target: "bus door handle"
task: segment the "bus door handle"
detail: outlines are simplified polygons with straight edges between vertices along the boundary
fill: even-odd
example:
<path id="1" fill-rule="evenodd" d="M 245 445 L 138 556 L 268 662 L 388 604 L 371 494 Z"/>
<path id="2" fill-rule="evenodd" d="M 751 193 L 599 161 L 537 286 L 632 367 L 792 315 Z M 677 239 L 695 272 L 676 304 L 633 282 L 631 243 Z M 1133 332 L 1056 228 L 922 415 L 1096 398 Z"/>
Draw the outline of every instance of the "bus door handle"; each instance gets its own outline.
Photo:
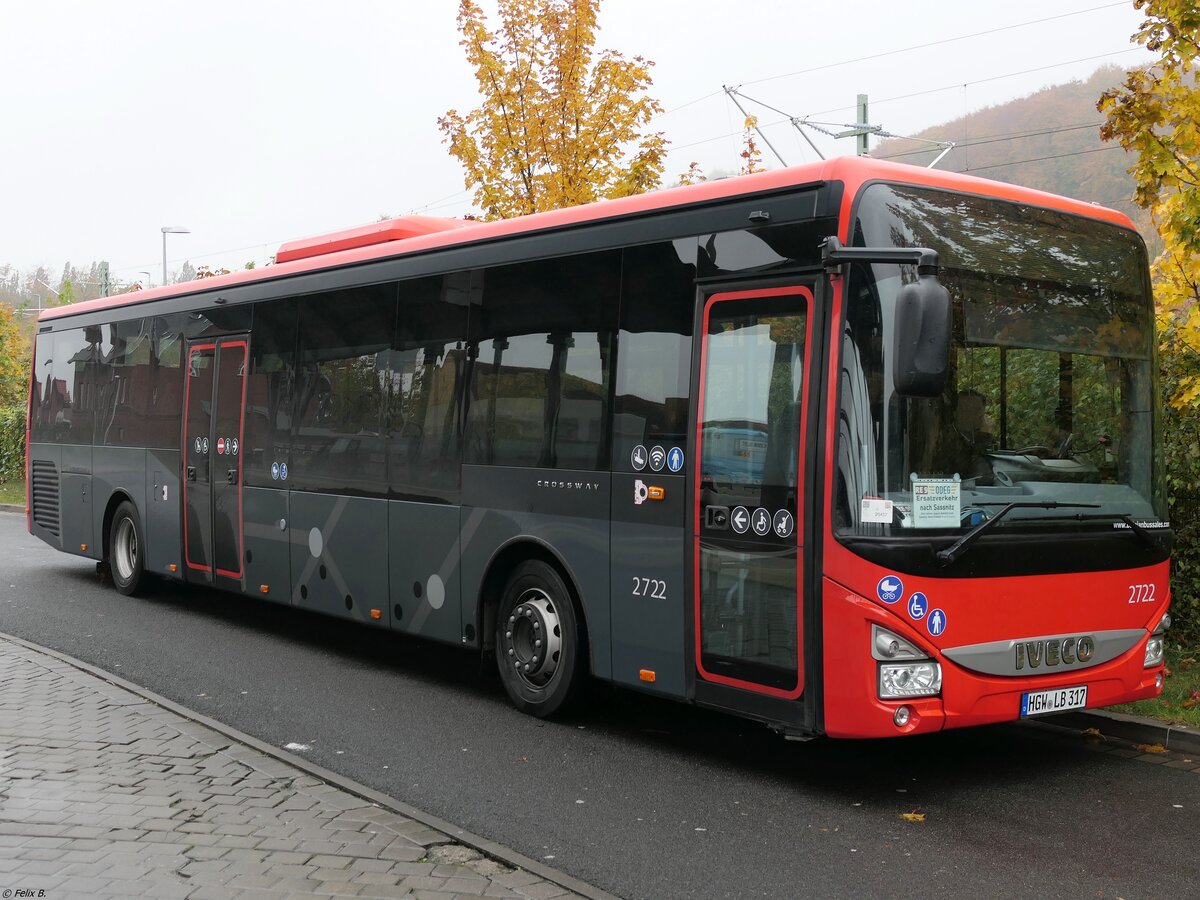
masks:
<path id="1" fill-rule="evenodd" d="M 238 482 L 238 472 L 236 468 L 231 468 L 227 470 L 227 482 L 231 485 L 236 485 Z"/>
<path id="2" fill-rule="evenodd" d="M 197 478 L 196 467 L 194 466 L 186 466 L 186 480 L 189 482 L 196 482 Z"/>

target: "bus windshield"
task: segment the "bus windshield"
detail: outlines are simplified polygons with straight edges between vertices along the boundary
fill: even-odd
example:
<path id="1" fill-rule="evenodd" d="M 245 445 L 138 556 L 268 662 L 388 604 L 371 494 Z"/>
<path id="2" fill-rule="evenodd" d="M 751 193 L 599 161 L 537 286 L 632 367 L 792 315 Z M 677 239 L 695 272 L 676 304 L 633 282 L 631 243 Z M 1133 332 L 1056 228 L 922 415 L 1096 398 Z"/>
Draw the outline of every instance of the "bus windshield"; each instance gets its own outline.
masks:
<path id="1" fill-rule="evenodd" d="M 952 336 L 948 377 L 940 397 L 902 397 L 893 387 L 893 324 L 896 295 L 903 283 L 916 277 L 911 267 L 886 264 L 855 265 L 848 276 L 843 324 L 836 518 L 841 530 L 863 535 L 962 531 L 979 525 L 1014 503 L 998 527 L 1107 528 L 1127 517 L 1147 525 L 1166 524 L 1160 443 L 1155 420 L 1154 328 L 1143 246 L 1136 234 L 1107 223 L 1032 206 L 927 189 L 876 184 L 862 192 L 850 240 L 857 247 L 920 246 L 938 250 L 941 279 L 952 299 Z"/>

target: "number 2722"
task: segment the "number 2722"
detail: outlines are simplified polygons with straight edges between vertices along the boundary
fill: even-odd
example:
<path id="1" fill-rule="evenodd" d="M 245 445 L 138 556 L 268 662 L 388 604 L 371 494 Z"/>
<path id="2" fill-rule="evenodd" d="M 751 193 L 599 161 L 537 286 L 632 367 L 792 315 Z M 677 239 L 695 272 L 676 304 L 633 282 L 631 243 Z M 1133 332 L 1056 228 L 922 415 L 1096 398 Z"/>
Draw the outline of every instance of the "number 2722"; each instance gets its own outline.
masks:
<path id="1" fill-rule="evenodd" d="M 1154 602 L 1155 598 L 1155 585 L 1151 583 L 1147 584 L 1141 584 L 1129 585 L 1129 592 L 1128 603 L 1133 604 L 1144 602 Z"/>
<path id="2" fill-rule="evenodd" d="M 655 599 L 666 599 L 666 582 L 662 580 L 634 576 L 633 581 L 632 595 L 637 596 L 643 596 Z"/>

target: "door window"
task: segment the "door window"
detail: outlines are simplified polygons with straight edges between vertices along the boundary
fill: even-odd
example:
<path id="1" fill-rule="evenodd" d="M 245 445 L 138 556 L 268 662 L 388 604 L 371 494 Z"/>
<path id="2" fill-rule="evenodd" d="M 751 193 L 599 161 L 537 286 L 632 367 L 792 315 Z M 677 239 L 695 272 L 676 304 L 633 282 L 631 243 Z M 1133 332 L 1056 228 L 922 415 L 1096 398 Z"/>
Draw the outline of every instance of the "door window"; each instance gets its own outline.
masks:
<path id="1" fill-rule="evenodd" d="M 803 514 L 799 464 L 803 431 L 805 354 L 808 337 L 808 290 L 796 289 L 728 295 L 710 300 L 705 319 L 698 444 L 700 467 L 697 516 L 698 666 L 707 679 L 796 697 L 802 688 L 800 669 L 799 520 Z"/>

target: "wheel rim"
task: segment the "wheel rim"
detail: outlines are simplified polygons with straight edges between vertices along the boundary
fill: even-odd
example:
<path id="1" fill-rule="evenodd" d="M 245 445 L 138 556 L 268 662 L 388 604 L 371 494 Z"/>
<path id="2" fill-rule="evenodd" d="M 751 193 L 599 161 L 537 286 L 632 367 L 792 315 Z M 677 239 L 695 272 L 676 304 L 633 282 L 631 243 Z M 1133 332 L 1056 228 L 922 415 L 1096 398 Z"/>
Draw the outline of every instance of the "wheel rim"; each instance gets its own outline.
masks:
<path id="1" fill-rule="evenodd" d="M 554 601 L 544 590 L 531 588 L 523 592 L 510 614 L 505 626 L 502 649 L 517 676 L 530 687 L 540 689 L 549 684 L 559 669 L 562 645 L 561 624 Z"/>
<path id="2" fill-rule="evenodd" d="M 137 534 L 132 520 L 127 517 L 120 519 L 114 536 L 113 555 L 113 564 L 119 578 L 122 582 L 128 582 L 132 577 L 137 567 L 138 553 Z"/>

